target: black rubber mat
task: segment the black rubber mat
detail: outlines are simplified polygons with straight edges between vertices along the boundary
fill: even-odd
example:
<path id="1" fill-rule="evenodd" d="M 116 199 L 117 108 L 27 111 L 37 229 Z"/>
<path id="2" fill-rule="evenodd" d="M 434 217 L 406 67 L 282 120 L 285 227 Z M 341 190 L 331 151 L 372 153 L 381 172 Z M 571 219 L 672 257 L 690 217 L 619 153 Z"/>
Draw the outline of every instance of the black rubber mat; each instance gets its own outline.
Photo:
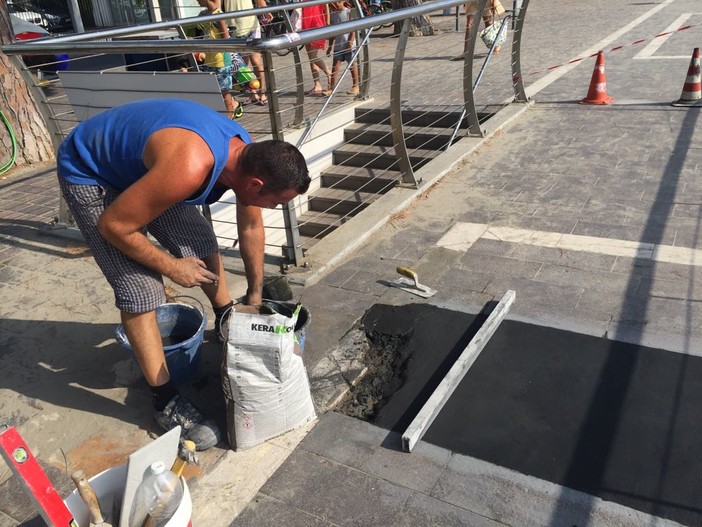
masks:
<path id="1" fill-rule="evenodd" d="M 702 525 L 702 358 L 513 321 L 504 321 L 426 434 L 424 441 L 656 515 L 690 525 Z M 484 318 L 425 305 L 395 306 L 375 305 L 363 319 L 367 330 L 379 335 L 405 335 L 399 342 L 400 355 L 408 360 L 397 370 L 403 383 L 377 414 L 373 423 L 401 433 L 481 325 Z"/>

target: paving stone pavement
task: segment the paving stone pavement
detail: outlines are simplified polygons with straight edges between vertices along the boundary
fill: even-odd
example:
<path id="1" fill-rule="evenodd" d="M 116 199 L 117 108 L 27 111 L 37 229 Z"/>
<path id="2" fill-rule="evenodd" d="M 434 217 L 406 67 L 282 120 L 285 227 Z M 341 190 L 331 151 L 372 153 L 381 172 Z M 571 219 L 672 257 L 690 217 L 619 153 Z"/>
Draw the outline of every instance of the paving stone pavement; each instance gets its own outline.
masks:
<path id="1" fill-rule="evenodd" d="M 313 314 L 305 360 L 312 377 L 341 338 L 373 303 L 405 304 L 424 300 L 384 286 L 400 263 L 417 270 L 422 282 L 439 290 L 432 303 L 475 312 L 511 288 L 518 296 L 509 316 L 655 346 L 700 356 L 699 258 L 688 250 L 688 260 L 667 262 L 588 250 L 585 245 L 566 249 L 481 237 L 467 249 L 458 251 L 436 245 L 447 232 L 465 223 L 699 250 L 702 161 L 699 139 L 700 109 L 669 106 L 680 94 L 699 27 L 663 38 L 650 59 L 639 53 L 675 20 L 689 13 L 684 23 L 702 24 L 694 0 L 668 0 L 656 3 L 532 1 L 525 31 L 523 70 L 532 89 L 533 104 L 515 122 L 483 141 L 478 149 L 402 213 L 398 214 L 313 285 L 294 289 Z M 157 433 L 149 411 L 149 393 L 130 357 L 112 339 L 118 319 L 109 290 L 80 244 L 37 232 L 56 214 L 58 200 L 52 167 L 21 167 L 0 181 L 0 288 L 2 292 L 0 418 L 17 425 L 63 495 L 72 488 L 67 469 L 81 467 L 91 475 L 118 463 Z M 422 444 L 420 455 L 409 458 L 385 445 L 386 432 L 329 412 L 318 423 L 241 454 L 218 447 L 201 455 L 201 466 L 190 469 L 195 524 L 233 525 L 559 525 L 560 520 L 579 525 L 645 524 L 672 525 L 598 502 L 594 505 L 573 494 Z M 461 47 L 450 18 L 438 19 L 446 31 L 434 39 L 416 39 L 424 57 L 431 45 L 437 51 L 409 76 L 403 87 L 419 102 L 460 100 L 457 64 L 447 60 Z M 203 377 L 186 388 L 188 395 L 222 423 L 224 412 L 218 383 L 219 349 L 208 330 L 203 350 Z M 612 106 L 595 107 L 576 104 L 586 94 L 594 61 L 546 71 L 575 57 L 640 39 L 646 42 L 606 54 L 607 89 L 616 100 Z M 0 527 L 41 523 L 4 465 L 0 467 Z M 502 102 L 510 92 L 506 52 L 495 58 L 475 96 L 483 104 Z M 226 262 L 233 289 L 242 287 L 236 262 Z M 570 516 L 557 519 L 538 510 L 544 510 L 573 510 Z M 392 57 L 378 53 L 378 68 L 392 66 Z M 436 90 L 437 71 L 447 87 Z M 485 473 L 500 484 L 487 485 Z"/>

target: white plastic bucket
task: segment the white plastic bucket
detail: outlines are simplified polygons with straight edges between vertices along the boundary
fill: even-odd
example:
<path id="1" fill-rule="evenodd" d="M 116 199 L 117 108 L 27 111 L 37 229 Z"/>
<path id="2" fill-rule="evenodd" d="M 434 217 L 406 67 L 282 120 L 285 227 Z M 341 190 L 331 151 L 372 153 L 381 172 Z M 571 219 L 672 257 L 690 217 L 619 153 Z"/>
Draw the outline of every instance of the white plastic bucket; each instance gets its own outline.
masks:
<path id="1" fill-rule="evenodd" d="M 112 497 L 121 504 L 127 476 L 127 465 L 123 464 L 109 469 L 98 474 L 89 480 L 98 498 L 101 503 L 108 503 Z M 171 518 L 164 527 L 192 527 L 191 519 L 192 515 L 192 503 L 188 488 L 184 478 L 180 478 L 184 489 L 182 501 Z M 88 527 L 90 522 L 89 511 L 75 489 L 71 494 L 65 498 L 64 502 L 73 515 L 79 527 Z M 112 522 L 114 527 L 118 526 L 113 517 Z"/>

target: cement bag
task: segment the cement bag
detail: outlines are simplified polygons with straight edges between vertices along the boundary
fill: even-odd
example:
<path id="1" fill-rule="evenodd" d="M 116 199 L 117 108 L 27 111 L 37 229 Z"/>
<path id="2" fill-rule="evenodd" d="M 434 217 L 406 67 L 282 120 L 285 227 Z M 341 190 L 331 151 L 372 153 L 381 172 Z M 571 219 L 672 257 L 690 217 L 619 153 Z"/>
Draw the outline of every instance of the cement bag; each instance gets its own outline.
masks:
<path id="1" fill-rule="evenodd" d="M 307 423 L 316 417 L 312 401 L 307 374 L 300 356 L 295 354 L 294 330 L 301 305 L 296 309 L 290 317 L 274 312 L 269 307 L 255 308 L 247 306 L 235 306 L 228 323 L 228 334 L 222 366 L 222 378 L 227 414 L 227 433 L 230 447 L 235 450 L 244 450 Z"/>

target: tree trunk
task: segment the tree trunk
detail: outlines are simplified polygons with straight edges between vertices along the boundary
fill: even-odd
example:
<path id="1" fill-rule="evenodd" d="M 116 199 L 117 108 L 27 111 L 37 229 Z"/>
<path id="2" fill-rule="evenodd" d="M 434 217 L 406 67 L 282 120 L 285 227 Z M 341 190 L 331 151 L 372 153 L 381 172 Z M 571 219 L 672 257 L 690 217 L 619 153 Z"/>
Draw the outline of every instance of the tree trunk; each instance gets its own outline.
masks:
<path id="1" fill-rule="evenodd" d="M 434 35 L 434 27 L 430 17 L 427 15 L 413 17 L 410 21 L 410 36 L 414 37 L 423 36 L 430 36 Z M 413 6 L 422 5 L 422 0 L 393 0 L 393 9 L 400 9 Z M 394 33 L 398 35 L 401 31 L 403 22 L 396 22 L 394 28 Z"/>
<path id="2" fill-rule="evenodd" d="M 16 138 L 17 148 L 15 165 L 19 166 L 50 161 L 55 158 L 54 149 L 48 129 L 37 104 L 28 88 L 21 71 L 17 68 L 11 58 L 0 51 L 0 110 L 5 116 Z M 0 166 L 4 166 L 10 161 L 12 153 L 12 140 L 4 120 L 0 125 L 0 143 L 2 147 L 0 154 Z M 0 40 L 4 45 L 13 42 L 11 26 L 6 4 L 4 0 L 0 0 Z"/>

